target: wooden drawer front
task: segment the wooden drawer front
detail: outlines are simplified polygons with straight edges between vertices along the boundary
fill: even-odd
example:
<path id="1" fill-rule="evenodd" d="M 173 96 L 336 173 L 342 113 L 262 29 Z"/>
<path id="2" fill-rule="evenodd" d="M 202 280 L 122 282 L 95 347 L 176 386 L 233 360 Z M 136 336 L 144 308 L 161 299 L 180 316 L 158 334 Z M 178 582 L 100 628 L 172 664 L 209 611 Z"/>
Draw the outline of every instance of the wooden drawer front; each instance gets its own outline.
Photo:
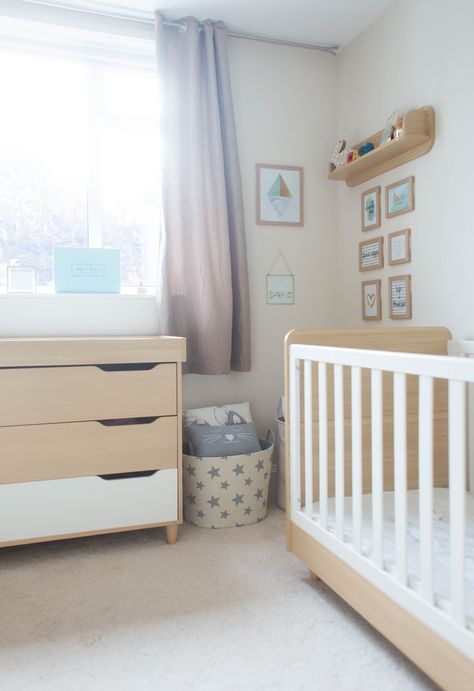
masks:
<path id="1" fill-rule="evenodd" d="M 176 521 L 178 517 L 178 469 L 166 469 L 157 472 L 152 476 L 110 480 L 104 480 L 98 477 L 91 477 L 0 485 L 0 543 L 45 537 L 103 530 L 132 526 L 143 526 Z"/>
<path id="2" fill-rule="evenodd" d="M 82 476 L 98 475 L 177 467 L 177 417 L 163 417 L 147 424 L 106 426 L 96 422 L 88 422 L 4 427 L 0 429 L 0 484 Z"/>
<path id="3" fill-rule="evenodd" d="M 176 364 L 164 363 L 147 370 L 104 371 L 95 366 L 39 368 L 0 369 L 0 426 L 36 424 L 46 423 L 142 417 L 164 415 L 176 415 Z"/>

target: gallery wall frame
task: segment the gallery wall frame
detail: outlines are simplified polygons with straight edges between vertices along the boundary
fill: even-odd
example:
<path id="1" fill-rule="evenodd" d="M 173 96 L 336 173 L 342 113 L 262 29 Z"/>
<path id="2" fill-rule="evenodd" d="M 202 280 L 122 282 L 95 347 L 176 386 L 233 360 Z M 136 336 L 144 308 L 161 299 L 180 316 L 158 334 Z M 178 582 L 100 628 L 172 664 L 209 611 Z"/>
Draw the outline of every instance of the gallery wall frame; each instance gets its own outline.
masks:
<path id="1" fill-rule="evenodd" d="M 393 232 L 388 234 L 388 265 L 396 265 L 408 263 L 411 261 L 411 229 L 408 228 L 403 230 Z"/>
<path id="2" fill-rule="evenodd" d="M 359 243 L 359 271 L 362 272 L 383 268 L 384 262 L 383 243 L 384 241 L 383 236 L 369 240 L 363 241 Z"/>
<path id="3" fill-rule="evenodd" d="M 415 207 L 414 182 L 415 180 L 414 176 L 410 176 L 385 187 L 385 214 L 386 218 L 390 218 L 413 211 Z"/>
<path id="4" fill-rule="evenodd" d="M 365 191 L 361 193 L 361 228 L 363 232 L 378 229 L 381 225 L 381 187 L 377 186 Z"/>
<path id="5" fill-rule="evenodd" d="M 266 283 L 267 305 L 294 305 L 294 276 L 287 260 L 282 251 L 278 250 L 266 275 Z M 277 272 L 279 273 L 272 273 L 275 265 L 279 258 L 286 267 L 287 273 Z"/>
<path id="6" fill-rule="evenodd" d="M 284 165 L 262 164 L 256 164 L 256 223 L 260 225 L 275 226 L 287 226 L 300 227 L 304 225 L 304 171 L 302 167 Z"/>
<path id="7" fill-rule="evenodd" d="M 362 315 L 362 319 L 368 321 L 381 320 L 382 316 L 381 291 L 381 279 L 373 279 L 371 280 L 363 281 L 361 285 Z"/>
<path id="8" fill-rule="evenodd" d="M 412 299 L 411 274 L 402 275 L 389 277 L 388 282 L 389 316 L 391 320 L 406 319 L 412 319 Z"/>

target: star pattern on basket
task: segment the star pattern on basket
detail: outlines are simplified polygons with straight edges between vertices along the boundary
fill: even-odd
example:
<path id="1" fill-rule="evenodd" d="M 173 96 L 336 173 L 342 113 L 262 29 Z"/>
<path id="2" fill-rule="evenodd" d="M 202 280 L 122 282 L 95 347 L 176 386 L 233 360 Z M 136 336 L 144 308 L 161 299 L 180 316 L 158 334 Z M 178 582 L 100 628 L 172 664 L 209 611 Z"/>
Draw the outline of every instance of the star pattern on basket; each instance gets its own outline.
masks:
<path id="1" fill-rule="evenodd" d="M 241 503 L 243 503 L 244 495 L 239 495 L 237 492 L 235 496 L 232 500 L 235 504 L 237 506 Z"/>
<path id="2" fill-rule="evenodd" d="M 248 453 L 231 457 L 200 457 L 186 456 L 183 469 L 185 486 L 184 499 L 185 518 L 190 522 L 198 526 L 204 526 L 216 529 L 232 526 L 239 527 L 259 522 L 266 516 L 268 509 L 267 494 L 268 484 L 271 477 L 271 462 L 269 453 Z"/>

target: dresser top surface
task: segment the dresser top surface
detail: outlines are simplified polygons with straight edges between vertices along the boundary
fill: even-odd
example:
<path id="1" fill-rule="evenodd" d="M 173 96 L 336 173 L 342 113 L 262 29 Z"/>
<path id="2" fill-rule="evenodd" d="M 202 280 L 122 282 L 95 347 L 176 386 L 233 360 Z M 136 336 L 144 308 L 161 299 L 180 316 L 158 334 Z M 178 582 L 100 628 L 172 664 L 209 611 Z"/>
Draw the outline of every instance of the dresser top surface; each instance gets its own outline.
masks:
<path id="1" fill-rule="evenodd" d="M 69 337 L 47 338 L 12 338 L 0 339 L 0 367 L 43 366 L 101 364 L 157 362 L 183 362 L 186 358 L 186 338 L 159 336 L 132 336 L 130 337 Z"/>

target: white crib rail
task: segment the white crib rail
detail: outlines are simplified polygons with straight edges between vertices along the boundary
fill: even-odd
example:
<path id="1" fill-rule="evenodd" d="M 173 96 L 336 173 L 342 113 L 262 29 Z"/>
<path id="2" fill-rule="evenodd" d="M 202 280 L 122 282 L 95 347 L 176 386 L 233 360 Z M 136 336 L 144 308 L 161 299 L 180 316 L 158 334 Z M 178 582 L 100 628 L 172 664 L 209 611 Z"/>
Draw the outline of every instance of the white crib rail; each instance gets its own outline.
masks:
<path id="1" fill-rule="evenodd" d="M 466 654 L 474 660 L 474 635 L 467 625 L 465 583 L 466 399 L 467 384 L 474 384 L 474 359 L 292 344 L 290 348 L 290 446 L 291 520 L 401 605 Z M 450 612 L 440 609 L 435 601 L 433 583 L 433 388 L 434 378 L 448 381 L 448 398 L 450 542 Z M 407 374 L 418 377 L 418 427 L 420 592 L 409 586 L 407 573 Z M 393 574 L 385 568 L 383 552 L 383 372 L 393 373 L 395 536 L 395 570 Z M 362 547 L 362 368 L 371 372 L 372 553 L 365 556 Z M 351 368 L 352 512 L 352 537 L 344 533 L 344 367 Z M 328 446 L 327 365 L 334 365 L 334 405 L 335 529 L 328 525 Z M 313 363 L 318 363 L 319 503 L 318 513 L 313 511 L 313 435 L 312 382 Z M 305 502 L 303 507 L 301 493 L 300 362 L 304 362 L 304 436 Z"/>
<path id="2" fill-rule="evenodd" d="M 467 471 L 468 481 L 468 486 L 471 493 L 474 493 L 474 387 L 471 383 L 468 388 L 466 405 L 467 409 L 466 413 L 467 421 L 466 438 L 469 462 Z M 448 354 L 464 358 L 474 358 L 474 341 L 460 340 L 452 340 L 448 342 Z"/>
<path id="3" fill-rule="evenodd" d="M 406 557 L 407 491 L 407 438 L 406 423 L 407 419 L 406 406 L 406 373 L 394 373 L 394 481 L 395 503 L 395 542 L 396 578 L 402 586 L 407 586 Z"/>

